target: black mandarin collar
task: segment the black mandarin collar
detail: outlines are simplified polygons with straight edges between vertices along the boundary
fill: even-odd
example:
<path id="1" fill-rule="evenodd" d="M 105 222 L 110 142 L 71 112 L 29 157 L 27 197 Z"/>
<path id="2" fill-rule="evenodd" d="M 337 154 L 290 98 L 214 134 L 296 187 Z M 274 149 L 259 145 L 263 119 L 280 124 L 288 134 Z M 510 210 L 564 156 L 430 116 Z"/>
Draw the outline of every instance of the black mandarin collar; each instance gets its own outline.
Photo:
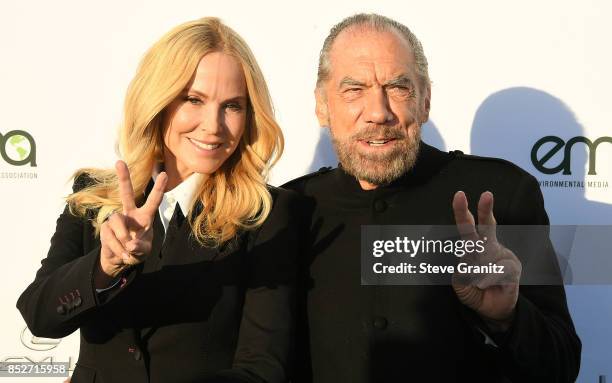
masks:
<path id="1" fill-rule="evenodd" d="M 360 185 L 358 180 L 354 176 L 347 173 L 340 164 L 334 171 L 335 183 L 339 188 L 338 195 L 345 198 L 349 196 L 360 198 L 370 198 L 394 192 L 398 190 L 420 185 L 425 183 L 442 170 L 446 165 L 450 161 L 454 158 L 454 154 L 441 151 L 421 141 L 418 155 L 414 167 L 390 184 L 378 186 L 375 190 L 363 190 Z"/>

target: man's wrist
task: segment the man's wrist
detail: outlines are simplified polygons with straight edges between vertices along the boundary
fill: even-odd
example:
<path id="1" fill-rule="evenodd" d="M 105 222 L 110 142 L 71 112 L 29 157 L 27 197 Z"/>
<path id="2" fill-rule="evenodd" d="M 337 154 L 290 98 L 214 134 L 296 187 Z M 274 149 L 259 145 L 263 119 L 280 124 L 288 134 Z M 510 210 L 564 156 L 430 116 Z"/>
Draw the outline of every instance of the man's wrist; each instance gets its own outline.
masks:
<path id="1" fill-rule="evenodd" d="M 503 333 L 508 331 L 512 325 L 514 321 L 515 315 L 515 311 L 514 309 L 507 318 L 503 319 L 494 319 L 488 318 L 481 316 L 481 317 L 491 332 L 496 333 Z"/>

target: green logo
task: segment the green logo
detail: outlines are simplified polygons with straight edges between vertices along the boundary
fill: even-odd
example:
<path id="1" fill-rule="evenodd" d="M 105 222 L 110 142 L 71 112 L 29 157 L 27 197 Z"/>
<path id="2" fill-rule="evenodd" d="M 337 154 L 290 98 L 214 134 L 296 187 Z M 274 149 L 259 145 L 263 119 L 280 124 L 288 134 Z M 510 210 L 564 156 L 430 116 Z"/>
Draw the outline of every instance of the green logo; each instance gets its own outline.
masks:
<path id="1" fill-rule="evenodd" d="M 8 163 L 15 166 L 20 166 L 28 164 L 33 167 L 36 167 L 36 145 L 34 139 L 28 132 L 21 130 L 14 130 L 2 135 L 0 133 L 0 154 L 3 160 Z"/>

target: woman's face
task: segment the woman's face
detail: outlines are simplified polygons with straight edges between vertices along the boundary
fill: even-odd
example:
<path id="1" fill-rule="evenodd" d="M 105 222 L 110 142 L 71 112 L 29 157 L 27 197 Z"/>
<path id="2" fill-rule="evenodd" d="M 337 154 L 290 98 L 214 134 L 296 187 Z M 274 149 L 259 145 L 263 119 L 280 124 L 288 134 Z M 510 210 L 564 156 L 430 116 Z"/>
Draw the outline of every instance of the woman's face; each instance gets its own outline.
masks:
<path id="1" fill-rule="evenodd" d="M 167 107 L 164 135 L 164 149 L 165 169 L 169 177 L 167 190 L 170 190 L 194 172 L 210 175 L 218 169 L 235 150 L 245 129 L 247 114 L 248 97 L 245 78 L 241 65 L 234 57 L 220 52 L 211 52 L 203 57 L 199 63 L 192 81 L 176 99 Z"/>

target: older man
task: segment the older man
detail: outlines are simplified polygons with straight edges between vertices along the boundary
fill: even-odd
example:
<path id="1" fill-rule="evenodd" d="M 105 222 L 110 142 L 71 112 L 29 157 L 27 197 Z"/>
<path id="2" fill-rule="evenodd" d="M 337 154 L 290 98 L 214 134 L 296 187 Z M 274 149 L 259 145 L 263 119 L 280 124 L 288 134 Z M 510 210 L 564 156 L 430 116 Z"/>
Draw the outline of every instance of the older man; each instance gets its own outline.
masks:
<path id="1" fill-rule="evenodd" d="M 316 91 L 316 113 L 321 126 L 329 127 L 340 163 L 337 169 L 326 169 L 297 179 L 285 185 L 303 194 L 310 203 L 307 218 L 309 234 L 305 266 L 299 364 L 296 381 L 331 382 L 563 382 L 575 380 L 578 373 L 581 347 L 569 314 L 562 286 L 519 286 L 521 263 L 516 255 L 500 244 L 495 244 L 499 255 L 513 272 L 510 281 L 491 280 L 477 285 L 455 283 L 451 286 L 361 286 L 360 239 L 361 225 L 405 224 L 457 225 L 463 235 L 476 235 L 474 224 L 547 225 L 548 221 L 539 187 L 533 177 L 506 161 L 465 155 L 460 152 L 444 153 L 420 141 L 420 126 L 428 120 L 431 95 L 426 59 L 419 41 L 404 25 L 383 16 L 359 14 L 348 18 L 333 27 L 321 50 Z"/>

